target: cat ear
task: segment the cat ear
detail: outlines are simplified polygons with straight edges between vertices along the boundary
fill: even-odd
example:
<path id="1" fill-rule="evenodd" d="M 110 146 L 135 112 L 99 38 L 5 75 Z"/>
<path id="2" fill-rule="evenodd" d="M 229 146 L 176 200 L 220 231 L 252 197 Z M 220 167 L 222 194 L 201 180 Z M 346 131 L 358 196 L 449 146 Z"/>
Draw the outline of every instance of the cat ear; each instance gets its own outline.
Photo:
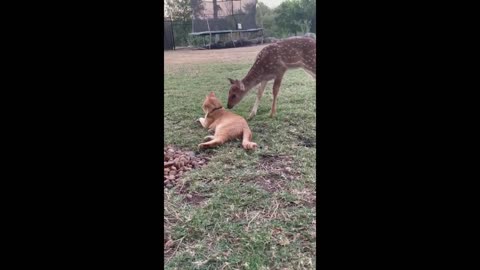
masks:
<path id="1" fill-rule="evenodd" d="M 231 82 L 229 83 L 234 84 L 235 82 L 236 81 L 230 78 L 226 78 Z"/>

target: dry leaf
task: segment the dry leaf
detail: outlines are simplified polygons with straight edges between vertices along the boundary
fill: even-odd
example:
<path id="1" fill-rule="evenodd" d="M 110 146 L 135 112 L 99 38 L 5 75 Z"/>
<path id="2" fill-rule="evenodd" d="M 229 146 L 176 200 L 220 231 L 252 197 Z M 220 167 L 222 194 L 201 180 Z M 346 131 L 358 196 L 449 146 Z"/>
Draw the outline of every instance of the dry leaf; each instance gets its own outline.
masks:
<path id="1" fill-rule="evenodd" d="M 165 243 L 165 248 L 169 248 L 173 246 L 174 244 L 174 243 L 171 239 L 169 240 Z"/>
<path id="2" fill-rule="evenodd" d="M 279 243 L 281 244 L 279 245 L 285 246 L 290 244 L 290 242 L 287 237 L 281 237 Z"/>
<path id="3" fill-rule="evenodd" d="M 207 263 L 209 260 L 208 259 L 204 261 L 201 261 L 193 262 L 194 265 L 198 266 L 198 267 L 203 265 Z"/>

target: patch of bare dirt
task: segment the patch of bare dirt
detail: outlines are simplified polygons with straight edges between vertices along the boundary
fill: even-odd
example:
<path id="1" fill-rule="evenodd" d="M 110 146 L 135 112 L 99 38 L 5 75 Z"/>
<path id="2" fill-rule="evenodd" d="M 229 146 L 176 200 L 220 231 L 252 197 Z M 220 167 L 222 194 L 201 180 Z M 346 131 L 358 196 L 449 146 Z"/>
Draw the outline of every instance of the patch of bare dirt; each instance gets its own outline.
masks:
<path id="1" fill-rule="evenodd" d="M 173 249 L 175 248 L 175 244 L 172 239 L 164 239 L 164 254 L 167 256 L 173 253 Z"/>
<path id="2" fill-rule="evenodd" d="M 309 148 L 317 146 L 316 145 L 316 140 L 314 138 L 310 138 L 300 135 L 299 135 L 296 137 L 300 140 L 299 141 L 298 145 L 300 146 L 304 146 Z"/>
<path id="3" fill-rule="evenodd" d="M 310 208 L 316 207 L 316 198 L 312 198 L 314 199 L 305 202 L 304 205 Z"/>
<path id="4" fill-rule="evenodd" d="M 296 189 L 289 191 L 299 199 L 290 203 L 290 205 L 294 206 L 298 205 L 302 205 L 309 208 L 313 208 L 316 207 L 316 195 L 315 191 L 314 191 L 307 189 L 300 190 Z"/>
<path id="5" fill-rule="evenodd" d="M 269 44 L 265 44 L 256 46 L 244 47 L 216 50 L 215 49 L 209 50 L 189 50 L 165 51 L 164 54 L 164 65 L 181 64 L 206 63 L 210 63 L 241 62 L 250 63 L 254 61 L 256 56 L 261 49 L 262 49 Z"/>
<path id="6" fill-rule="evenodd" d="M 171 188 L 175 186 L 182 177 L 185 174 L 192 170 L 200 168 L 208 163 L 209 157 L 203 154 L 197 154 L 192 151 L 186 151 L 173 147 L 172 145 L 164 147 L 164 188 Z"/>
<path id="7" fill-rule="evenodd" d="M 269 192 L 274 192 L 282 189 L 286 181 L 291 181 L 299 177 L 301 174 L 294 168 L 293 159 L 291 156 L 285 155 L 265 154 L 261 154 L 261 158 L 257 166 L 257 170 L 263 171 L 268 174 L 260 176 L 254 178 L 255 183 L 259 186 L 265 190 Z"/>
<path id="8" fill-rule="evenodd" d="M 304 134 L 300 133 L 294 128 L 287 131 L 294 136 L 296 136 L 298 140 L 297 145 L 300 146 L 308 147 L 309 148 L 316 147 L 316 139 L 311 137 L 305 136 Z"/>
<path id="9" fill-rule="evenodd" d="M 190 194 L 186 194 L 185 199 L 184 199 L 187 203 L 195 205 L 197 205 L 206 200 L 207 199 L 206 197 L 201 195 L 197 193 L 188 193 Z"/>
<path id="10" fill-rule="evenodd" d="M 256 184 L 263 188 L 266 191 L 271 192 L 275 192 L 281 189 L 282 189 L 283 183 L 278 177 L 278 176 L 274 174 L 272 175 L 268 175 L 265 177 L 260 177 L 256 179 Z"/>
<path id="11" fill-rule="evenodd" d="M 261 154 L 261 158 L 256 168 L 264 170 L 270 173 L 274 173 L 278 175 L 283 176 L 289 180 L 293 180 L 294 178 L 299 176 L 299 174 L 295 169 L 293 165 L 293 159 L 291 156 L 287 155 L 263 154 Z"/>

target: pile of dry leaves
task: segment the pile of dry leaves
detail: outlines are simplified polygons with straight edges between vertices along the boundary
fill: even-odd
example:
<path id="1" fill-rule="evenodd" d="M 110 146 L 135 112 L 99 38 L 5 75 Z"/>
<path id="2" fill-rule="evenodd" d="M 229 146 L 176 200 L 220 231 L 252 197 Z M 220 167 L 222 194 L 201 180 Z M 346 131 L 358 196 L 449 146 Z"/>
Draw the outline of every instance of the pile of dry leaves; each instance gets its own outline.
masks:
<path id="1" fill-rule="evenodd" d="M 165 146 L 164 149 L 164 187 L 169 188 L 175 186 L 179 179 L 187 172 L 200 167 L 204 166 L 208 162 L 209 158 L 205 156 L 201 155 L 197 155 L 192 151 L 183 151 L 172 146 Z"/>

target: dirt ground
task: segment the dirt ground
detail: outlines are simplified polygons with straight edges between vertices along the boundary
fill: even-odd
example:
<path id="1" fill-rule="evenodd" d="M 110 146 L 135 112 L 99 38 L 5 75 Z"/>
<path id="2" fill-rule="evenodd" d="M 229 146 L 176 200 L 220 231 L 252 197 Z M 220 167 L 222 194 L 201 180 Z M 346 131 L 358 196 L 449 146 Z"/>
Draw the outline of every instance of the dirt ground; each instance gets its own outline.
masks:
<path id="1" fill-rule="evenodd" d="M 165 65 L 200 63 L 223 63 L 228 62 L 249 63 L 247 62 L 253 63 L 258 52 L 266 46 L 269 44 L 267 44 L 254 46 L 225 49 L 197 50 L 184 49 L 172 51 L 164 51 L 164 63 Z"/>

